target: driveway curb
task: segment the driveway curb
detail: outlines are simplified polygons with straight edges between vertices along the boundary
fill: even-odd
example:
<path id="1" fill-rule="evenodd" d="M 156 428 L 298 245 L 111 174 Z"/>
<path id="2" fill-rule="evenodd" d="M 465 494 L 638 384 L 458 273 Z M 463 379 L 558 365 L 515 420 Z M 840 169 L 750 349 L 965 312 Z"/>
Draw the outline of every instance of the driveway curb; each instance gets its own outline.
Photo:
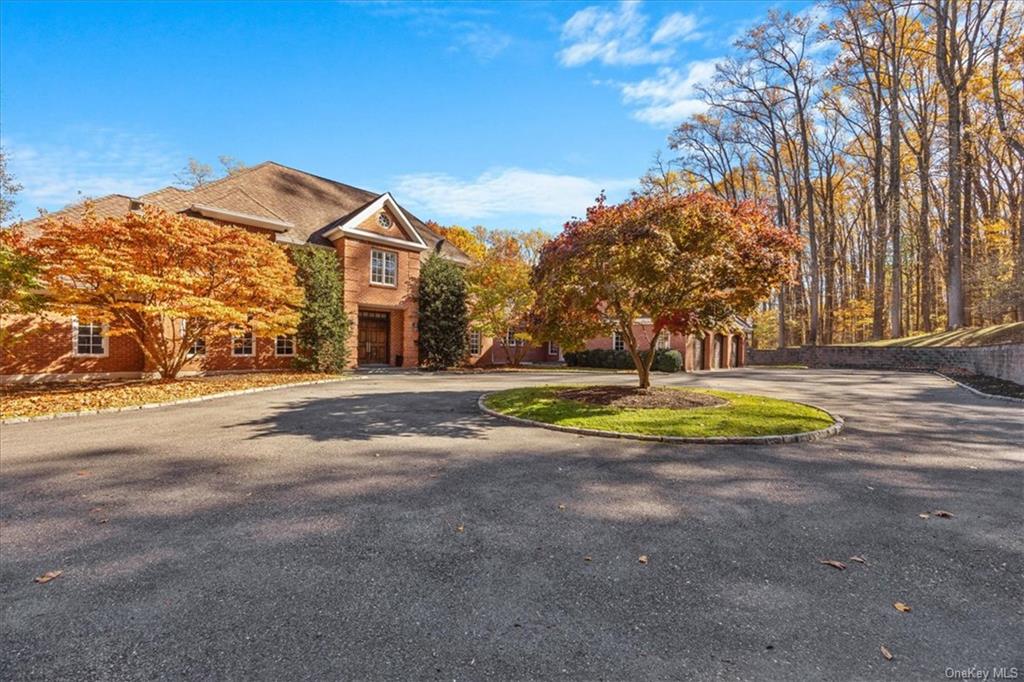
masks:
<path id="1" fill-rule="evenodd" d="M 487 398 L 497 392 L 490 392 L 481 395 L 478 400 L 478 406 L 484 413 L 520 424 L 569 433 L 602 437 L 682 444 L 731 444 L 770 445 L 796 443 L 820 440 L 839 434 L 844 428 L 845 422 L 843 418 L 817 406 L 795 401 L 789 401 L 826 412 L 835 421 L 831 426 L 814 431 L 789 434 L 762 436 L 706 437 L 659 436 L 565 426 L 536 421 L 505 414 L 489 408 L 484 404 Z"/>
<path id="2" fill-rule="evenodd" d="M 985 393 L 973 387 L 963 383 L 939 371 L 932 371 L 933 374 L 945 379 L 970 392 L 981 397 L 994 400 L 999 400 L 1020 403 L 1024 403 L 1024 399 L 1010 396 L 1006 396 L 995 394 Z"/>
<path id="3" fill-rule="evenodd" d="M 350 377 L 298 382 L 215 393 L 198 397 L 181 399 L 166 402 L 148 403 L 143 404 L 59 413 L 26 417 L 13 417 L 0 420 L 0 425 L 5 425 L 30 422 L 70 418 L 74 417 L 149 409 L 200 402 L 227 397 L 265 392 L 280 389 L 340 382 L 350 380 Z"/>

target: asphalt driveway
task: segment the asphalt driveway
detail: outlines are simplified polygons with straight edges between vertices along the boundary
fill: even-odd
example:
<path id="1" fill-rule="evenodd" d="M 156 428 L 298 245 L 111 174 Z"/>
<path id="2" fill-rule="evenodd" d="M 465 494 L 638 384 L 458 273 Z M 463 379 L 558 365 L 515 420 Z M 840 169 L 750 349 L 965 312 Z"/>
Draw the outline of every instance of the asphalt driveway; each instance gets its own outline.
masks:
<path id="1" fill-rule="evenodd" d="M 384 375 L 167 408 L 0 427 L 0 679 L 381 679 L 479 679 L 483 678 L 672 679 L 695 676 L 746 679 L 948 678 L 948 670 L 1024 668 L 1024 405 L 981 399 L 932 375 L 798 370 L 742 370 L 676 377 L 661 383 L 709 385 L 810 401 L 847 418 L 845 433 L 828 441 L 780 446 L 680 446 L 579 436 L 517 426 L 478 413 L 475 401 L 483 391 L 529 383 L 631 381 L 631 376 L 590 374 Z M 33 584 L 33 578 L 51 569 L 65 572 L 47 585 Z M 818 563 L 824 558 L 846 562 L 844 572 Z M 953 518 L 918 517 L 941 508 Z M 912 606 L 907 614 L 892 608 L 897 600 Z"/>

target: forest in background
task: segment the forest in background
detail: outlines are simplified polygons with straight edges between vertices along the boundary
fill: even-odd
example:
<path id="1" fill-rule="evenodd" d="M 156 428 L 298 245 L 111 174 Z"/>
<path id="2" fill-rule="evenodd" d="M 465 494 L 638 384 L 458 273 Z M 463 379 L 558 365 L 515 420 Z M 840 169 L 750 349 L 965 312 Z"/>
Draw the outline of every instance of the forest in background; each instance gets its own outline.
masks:
<path id="1" fill-rule="evenodd" d="M 644 191 L 708 190 L 734 201 L 755 200 L 773 204 L 777 223 L 790 226 L 805 240 L 796 282 L 782 288 L 755 317 L 755 343 L 759 346 L 846 343 L 1024 319 L 1024 2 L 1013 0 L 834 0 L 797 15 L 773 11 L 736 42 L 734 56 L 717 64 L 714 80 L 698 90 L 708 109 L 680 124 L 668 138 L 674 159 L 659 160 L 643 180 Z"/>

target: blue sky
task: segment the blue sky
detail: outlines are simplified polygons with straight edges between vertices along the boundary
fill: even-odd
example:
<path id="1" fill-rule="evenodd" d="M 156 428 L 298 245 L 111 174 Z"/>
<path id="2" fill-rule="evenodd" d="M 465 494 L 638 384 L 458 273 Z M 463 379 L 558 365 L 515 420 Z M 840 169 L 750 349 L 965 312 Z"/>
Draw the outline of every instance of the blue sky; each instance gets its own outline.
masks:
<path id="1" fill-rule="evenodd" d="M 604 188 L 614 198 L 624 195 L 646 169 L 675 123 L 699 108 L 692 87 L 712 73 L 714 60 L 728 53 L 731 40 L 773 5 L 763 2 L 621 3 L 207 3 L 4 3 L 0 9 L 0 142 L 8 152 L 10 169 L 25 187 L 17 208 L 22 217 L 33 217 L 37 206 L 52 210 L 82 197 L 117 192 L 136 195 L 171 183 L 190 155 L 213 165 L 219 155 L 231 155 L 250 164 L 269 159 L 378 192 L 388 190 L 421 217 L 447 223 L 555 231 Z"/>

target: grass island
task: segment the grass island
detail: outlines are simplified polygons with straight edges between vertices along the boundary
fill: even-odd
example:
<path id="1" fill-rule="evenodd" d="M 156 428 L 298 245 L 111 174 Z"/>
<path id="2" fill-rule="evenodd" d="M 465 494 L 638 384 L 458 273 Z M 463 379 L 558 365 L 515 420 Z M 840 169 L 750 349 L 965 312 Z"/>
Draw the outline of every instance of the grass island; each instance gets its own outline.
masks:
<path id="1" fill-rule="evenodd" d="M 700 438 L 757 437 L 805 433 L 829 428 L 837 421 L 824 410 L 804 404 L 762 396 L 714 390 L 664 387 L 642 389 L 632 386 L 579 386 L 559 385 L 509 389 L 486 396 L 483 403 L 489 409 L 504 415 L 557 426 L 649 436 Z"/>

